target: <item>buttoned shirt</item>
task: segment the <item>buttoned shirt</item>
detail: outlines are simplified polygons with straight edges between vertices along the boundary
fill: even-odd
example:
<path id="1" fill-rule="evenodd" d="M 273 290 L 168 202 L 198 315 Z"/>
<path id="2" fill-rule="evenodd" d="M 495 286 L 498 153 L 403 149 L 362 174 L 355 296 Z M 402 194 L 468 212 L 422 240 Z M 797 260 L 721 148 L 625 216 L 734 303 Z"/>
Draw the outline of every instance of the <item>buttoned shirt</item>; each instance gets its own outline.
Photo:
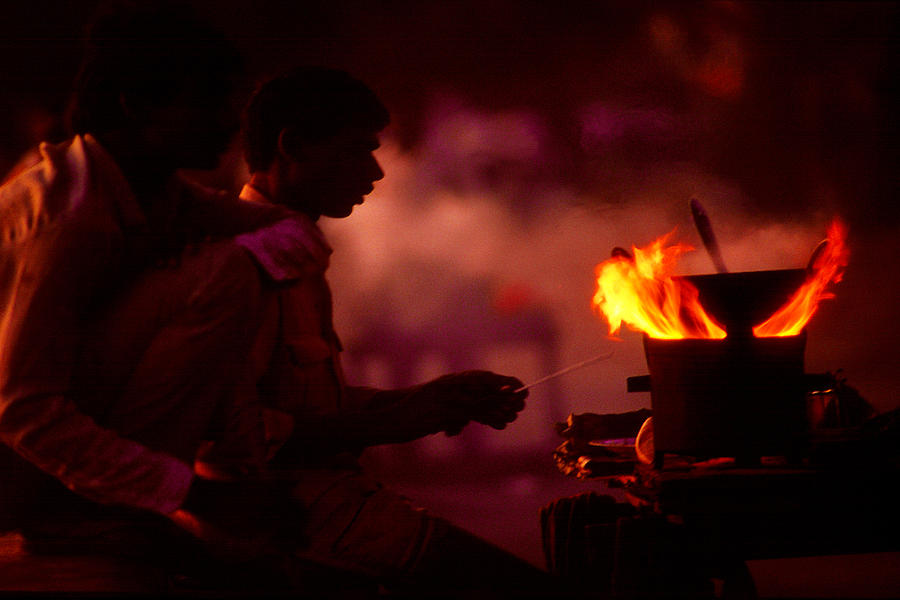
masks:
<path id="1" fill-rule="evenodd" d="M 261 400 L 268 407 L 297 419 L 310 415 L 335 414 L 364 407 L 374 393 L 374 389 L 347 385 L 341 366 L 340 354 L 342 347 L 333 325 L 331 292 L 325 275 L 332 250 L 318 224 L 304 214 L 294 210 L 292 218 L 278 224 L 283 227 L 294 226 L 286 233 L 280 232 L 278 227 L 271 227 L 239 235 L 235 240 L 251 252 L 272 280 L 275 294 L 270 295 L 253 356 Z M 248 183 L 241 192 L 241 198 L 258 204 L 271 204 L 271 200 Z M 290 427 L 269 427 L 270 434 L 279 429 L 286 434 Z M 269 443 L 275 445 L 285 440 L 273 439 Z"/>

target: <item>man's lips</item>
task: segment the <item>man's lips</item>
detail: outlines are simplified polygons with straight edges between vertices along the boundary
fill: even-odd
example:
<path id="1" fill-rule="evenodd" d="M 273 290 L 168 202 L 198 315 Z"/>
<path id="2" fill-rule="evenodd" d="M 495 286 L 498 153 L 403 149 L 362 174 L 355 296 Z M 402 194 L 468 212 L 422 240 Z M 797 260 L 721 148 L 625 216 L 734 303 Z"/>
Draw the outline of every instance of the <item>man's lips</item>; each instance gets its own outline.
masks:
<path id="1" fill-rule="evenodd" d="M 367 196 L 374 191 L 374 186 L 370 185 L 363 190 L 358 194 L 358 199 L 354 204 L 362 204 Z"/>

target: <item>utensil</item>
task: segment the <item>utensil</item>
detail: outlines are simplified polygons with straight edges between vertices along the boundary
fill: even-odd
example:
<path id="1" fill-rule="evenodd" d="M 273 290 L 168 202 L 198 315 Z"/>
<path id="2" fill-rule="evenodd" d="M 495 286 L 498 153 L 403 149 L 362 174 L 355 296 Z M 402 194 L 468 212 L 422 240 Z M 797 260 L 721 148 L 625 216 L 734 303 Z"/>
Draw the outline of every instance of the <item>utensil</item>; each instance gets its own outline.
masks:
<path id="1" fill-rule="evenodd" d="M 728 271 L 721 254 L 718 243 L 707 214 L 700 203 L 695 199 L 691 199 L 690 206 L 694 222 L 697 228 L 706 249 L 718 273 L 724 273 Z"/>

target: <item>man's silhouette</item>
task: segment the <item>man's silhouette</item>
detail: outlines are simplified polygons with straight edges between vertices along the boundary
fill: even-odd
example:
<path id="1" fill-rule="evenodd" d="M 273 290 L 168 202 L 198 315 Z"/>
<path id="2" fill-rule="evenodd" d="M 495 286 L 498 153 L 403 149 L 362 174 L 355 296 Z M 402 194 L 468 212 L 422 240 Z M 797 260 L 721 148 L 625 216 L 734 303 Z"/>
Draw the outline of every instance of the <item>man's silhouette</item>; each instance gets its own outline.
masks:
<path id="1" fill-rule="evenodd" d="M 239 55 L 221 34 L 182 11 L 144 5 L 117 9 L 98 17 L 89 33 L 86 56 L 77 83 L 70 116 L 75 135 L 60 145 L 42 144 L 39 162 L 0 187 L 0 446 L 0 522 L 5 530 L 20 529 L 30 550 L 84 551 L 87 546 L 113 553 L 140 552 L 143 543 L 160 557 L 178 552 L 182 545 L 173 544 L 160 551 L 158 538 L 172 520 L 203 536 L 211 528 L 196 516 L 209 485 L 195 478 L 192 465 L 199 449 L 214 439 L 241 438 L 245 470 L 264 458 L 250 440 L 261 439 L 258 416 L 239 401 L 247 354 L 260 314 L 259 272 L 250 256 L 229 237 L 279 220 L 286 212 L 210 192 L 176 175 L 178 168 L 212 168 L 238 125 L 228 97 L 240 67 Z"/>
<path id="2" fill-rule="evenodd" d="M 243 135 L 251 178 L 240 196 L 255 203 L 289 207 L 306 235 L 293 248 L 281 243 L 275 228 L 240 235 L 237 240 L 251 250 L 269 274 L 263 324 L 254 353 L 260 398 L 266 405 L 274 468 L 287 470 L 299 481 L 292 492 L 306 510 L 308 544 L 299 550 L 300 556 L 371 574 L 445 588 L 485 586 L 507 588 L 535 585 L 542 575 L 537 569 L 411 504 L 364 473 L 354 458 L 362 449 L 379 444 L 405 442 L 438 432 L 457 433 L 472 420 L 502 430 L 522 410 L 527 392 L 517 392 L 521 381 L 482 370 L 451 374 L 409 389 L 379 390 L 347 386 L 340 368 L 341 346 L 332 322 L 331 294 L 325 275 L 332 250 L 317 223 L 320 217 L 345 218 L 384 175 L 373 153 L 379 146 L 378 135 L 390 120 L 386 109 L 370 89 L 343 71 L 321 68 L 301 68 L 260 85 L 246 107 Z"/>

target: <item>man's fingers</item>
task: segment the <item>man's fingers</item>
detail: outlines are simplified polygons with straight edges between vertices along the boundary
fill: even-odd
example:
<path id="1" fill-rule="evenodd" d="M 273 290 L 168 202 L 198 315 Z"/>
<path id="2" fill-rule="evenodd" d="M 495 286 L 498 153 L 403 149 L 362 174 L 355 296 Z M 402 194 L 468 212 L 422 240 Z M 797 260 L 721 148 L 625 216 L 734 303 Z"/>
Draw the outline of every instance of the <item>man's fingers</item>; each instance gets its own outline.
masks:
<path id="1" fill-rule="evenodd" d="M 469 389 L 471 392 L 480 394 L 511 393 L 523 387 L 523 383 L 517 378 L 510 376 L 501 375 L 487 371 L 468 371 L 459 374 L 455 379 L 455 382 Z"/>
<path id="2" fill-rule="evenodd" d="M 514 377 L 500 375 L 487 371 L 468 371 L 438 378 L 434 384 L 443 388 L 442 395 L 445 408 L 448 412 L 460 411 L 461 416 L 497 429 L 503 429 L 517 418 L 518 413 L 525 409 L 525 401 L 528 395 L 527 390 L 518 391 L 522 386 L 521 381 Z M 457 435 L 463 427 L 454 427 L 452 421 L 450 426 L 443 430 L 449 435 Z"/>
<path id="3" fill-rule="evenodd" d="M 510 423 L 516 420 L 519 411 L 498 409 L 487 412 L 474 419 L 478 422 L 487 425 L 496 429 L 503 429 Z"/>
<path id="4" fill-rule="evenodd" d="M 517 413 L 525 408 L 525 399 L 518 395 L 494 395 L 487 398 L 484 404 L 488 406 L 488 410 L 496 410 Z"/>

